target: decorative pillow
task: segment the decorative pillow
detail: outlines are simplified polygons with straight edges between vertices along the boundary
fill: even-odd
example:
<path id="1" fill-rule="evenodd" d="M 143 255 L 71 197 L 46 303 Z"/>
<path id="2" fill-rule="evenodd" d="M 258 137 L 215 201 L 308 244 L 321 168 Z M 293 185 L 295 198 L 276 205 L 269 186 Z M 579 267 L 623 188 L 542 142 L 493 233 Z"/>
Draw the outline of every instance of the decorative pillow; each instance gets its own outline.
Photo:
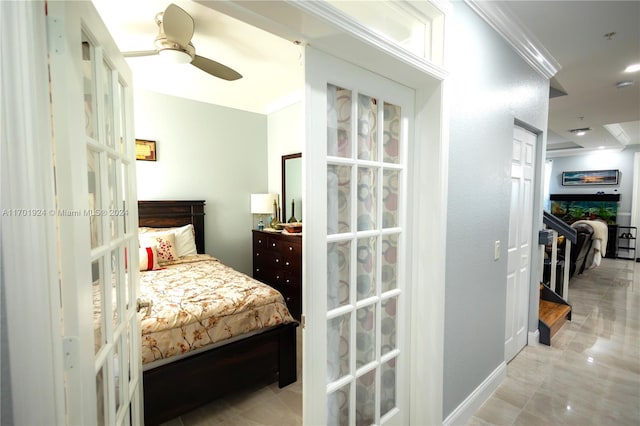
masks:
<path id="1" fill-rule="evenodd" d="M 154 270 L 159 269 L 158 255 L 157 250 L 155 246 L 151 247 L 141 247 L 139 250 L 139 267 L 140 271 Z"/>
<path id="2" fill-rule="evenodd" d="M 178 257 L 193 255 L 197 254 L 197 251 L 195 241 L 195 231 L 192 223 L 181 227 L 165 228 L 153 228 L 143 227 L 139 228 L 139 233 L 140 237 L 159 236 L 170 234 L 175 234 L 175 244 L 176 252 Z"/>
<path id="3" fill-rule="evenodd" d="M 140 245 L 142 247 L 151 247 L 156 246 L 158 255 L 158 260 L 161 262 L 168 262 L 178 260 L 176 249 L 175 235 L 171 233 L 161 235 L 153 235 L 145 234 L 139 235 Z"/>

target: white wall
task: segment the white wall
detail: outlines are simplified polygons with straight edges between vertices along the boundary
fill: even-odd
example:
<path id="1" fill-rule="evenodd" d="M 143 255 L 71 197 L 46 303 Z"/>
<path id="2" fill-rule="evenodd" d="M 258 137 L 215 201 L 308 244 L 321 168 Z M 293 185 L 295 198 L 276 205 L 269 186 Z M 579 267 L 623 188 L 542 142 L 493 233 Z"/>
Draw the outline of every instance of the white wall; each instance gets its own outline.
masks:
<path id="1" fill-rule="evenodd" d="M 281 156 L 301 152 L 303 144 L 303 119 L 302 102 L 298 101 L 277 111 L 270 113 L 267 120 L 268 134 L 268 187 L 270 193 L 277 193 L 281 195 Z"/>
<path id="2" fill-rule="evenodd" d="M 206 200 L 205 215 L 206 252 L 217 257 L 227 265 L 250 275 L 252 270 L 251 241 L 252 217 L 250 213 L 250 193 L 265 193 L 268 189 L 267 160 L 267 116 L 140 90 L 135 92 L 135 138 L 155 140 L 157 144 L 157 162 L 137 161 L 138 200 L 201 199 Z"/>
<path id="3" fill-rule="evenodd" d="M 601 151 L 580 155 L 552 158 L 552 171 L 550 183 L 550 194 L 593 194 L 597 192 L 603 192 L 607 194 L 620 194 L 620 199 L 617 218 L 618 225 L 626 226 L 630 225 L 630 220 L 633 192 L 633 181 L 640 178 L 634 175 L 634 154 L 640 151 L 640 146 L 634 144 L 619 152 Z M 562 172 L 567 171 L 594 170 L 608 170 L 615 169 L 620 171 L 619 185 L 611 186 L 607 185 L 601 186 L 562 186 Z"/>
<path id="4" fill-rule="evenodd" d="M 471 395 L 504 361 L 507 253 L 511 187 L 511 163 L 514 120 L 518 119 L 538 129 L 547 129 L 548 81 L 532 70 L 504 40 L 462 2 L 452 2 L 454 17 L 449 34 L 454 38 L 449 48 L 452 72 L 447 84 L 451 91 L 448 200 L 445 297 L 443 414 L 446 418 Z M 501 259 L 495 262 L 493 256 L 495 240 L 502 241 Z M 538 148 L 541 157 L 546 137 Z M 538 264 L 534 249 L 532 265 Z M 541 163 L 536 173 L 543 173 Z"/>

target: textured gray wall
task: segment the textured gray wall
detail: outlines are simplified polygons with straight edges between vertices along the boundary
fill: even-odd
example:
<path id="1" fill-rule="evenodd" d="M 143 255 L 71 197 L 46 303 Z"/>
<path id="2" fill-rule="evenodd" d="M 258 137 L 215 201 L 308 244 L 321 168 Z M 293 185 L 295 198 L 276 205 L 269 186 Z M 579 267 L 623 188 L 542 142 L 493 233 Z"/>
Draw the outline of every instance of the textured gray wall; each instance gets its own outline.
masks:
<path id="1" fill-rule="evenodd" d="M 449 48 L 452 73 L 449 84 L 452 96 L 451 110 L 445 309 L 444 384 L 443 414 L 445 418 L 469 396 L 504 360 L 504 348 L 508 227 L 511 189 L 511 161 L 514 120 L 519 120 L 538 129 L 547 129 L 548 81 L 532 70 L 504 40 L 462 2 L 453 2 L 454 14 L 451 34 L 454 42 Z M 500 261 L 493 261 L 494 243 L 500 239 L 502 248 Z"/>

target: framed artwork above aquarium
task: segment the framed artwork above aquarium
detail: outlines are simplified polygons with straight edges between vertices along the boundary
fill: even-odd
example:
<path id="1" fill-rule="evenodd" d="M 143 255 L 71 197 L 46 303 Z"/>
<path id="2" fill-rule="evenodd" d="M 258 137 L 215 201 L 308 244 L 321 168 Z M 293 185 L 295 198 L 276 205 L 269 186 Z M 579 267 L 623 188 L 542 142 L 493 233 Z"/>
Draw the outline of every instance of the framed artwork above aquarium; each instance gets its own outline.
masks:
<path id="1" fill-rule="evenodd" d="M 619 170 L 593 170 L 591 171 L 566 171 L 562 173 L 562 186 L 579 186 L 602 185 L 619 185 Z"/>

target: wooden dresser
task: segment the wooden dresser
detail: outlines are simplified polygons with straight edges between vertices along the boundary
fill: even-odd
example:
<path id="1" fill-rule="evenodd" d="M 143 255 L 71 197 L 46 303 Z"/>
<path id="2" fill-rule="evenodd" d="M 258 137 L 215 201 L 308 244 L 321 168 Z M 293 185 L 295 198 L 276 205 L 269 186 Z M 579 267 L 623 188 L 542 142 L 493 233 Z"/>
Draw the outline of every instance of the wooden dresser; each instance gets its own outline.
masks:
<path id="1" fill-rule="evenodd" d="M 293 317 L 300 320 L 302 311 L 302 237 L 299 236 L 253 230 L 253 277 L 258 280 L 267 284 L 281 292 Z"/>

